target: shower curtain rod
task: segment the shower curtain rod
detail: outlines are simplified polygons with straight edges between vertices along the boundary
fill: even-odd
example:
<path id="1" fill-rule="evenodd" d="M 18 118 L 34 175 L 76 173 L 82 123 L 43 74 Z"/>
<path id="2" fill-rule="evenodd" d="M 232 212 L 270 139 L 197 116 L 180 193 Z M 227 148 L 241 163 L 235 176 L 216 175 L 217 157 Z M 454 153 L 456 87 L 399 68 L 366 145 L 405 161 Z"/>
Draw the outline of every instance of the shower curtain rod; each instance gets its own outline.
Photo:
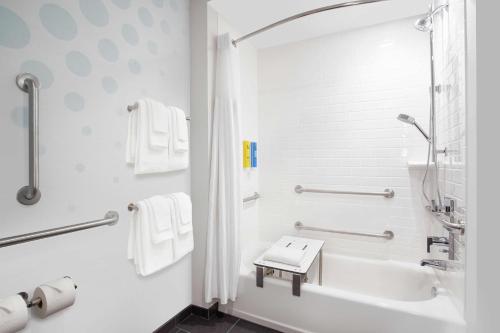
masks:
<path id="1" fill-rule="evenodd" d="M 267 31 L 276 27 L 297 19 L 326 11 L 342 8 L 380 2 L 387 1 L 389 0 L 359 0 L 357 1 L 350 1 L 318 8 L 299 13 L 271 24 L 252 32 L 238 38 L 232 41 L 233 45 L 236 47 L 238 43 L 250 38 L 263 32 Z"/>

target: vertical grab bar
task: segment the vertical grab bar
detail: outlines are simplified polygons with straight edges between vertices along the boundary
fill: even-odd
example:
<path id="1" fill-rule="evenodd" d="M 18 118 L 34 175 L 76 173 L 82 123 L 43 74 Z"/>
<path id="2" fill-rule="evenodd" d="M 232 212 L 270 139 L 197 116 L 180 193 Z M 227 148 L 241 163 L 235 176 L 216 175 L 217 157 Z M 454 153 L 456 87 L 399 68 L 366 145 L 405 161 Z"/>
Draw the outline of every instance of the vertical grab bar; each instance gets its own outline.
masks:
<path id="1" fill-rule="evenodd" d="M 36 204 L 40 200 L 41 194 L 39 187 L 39 89 L 40 85 L 37 77 L 29 73 L 21 73 L 16 78 L 17 87 L 27 93 L 29 97 L 29 161 L 29 185 L 22 187 L 17 194 L 17 199 L 21 204 L 28 205 Z"/>

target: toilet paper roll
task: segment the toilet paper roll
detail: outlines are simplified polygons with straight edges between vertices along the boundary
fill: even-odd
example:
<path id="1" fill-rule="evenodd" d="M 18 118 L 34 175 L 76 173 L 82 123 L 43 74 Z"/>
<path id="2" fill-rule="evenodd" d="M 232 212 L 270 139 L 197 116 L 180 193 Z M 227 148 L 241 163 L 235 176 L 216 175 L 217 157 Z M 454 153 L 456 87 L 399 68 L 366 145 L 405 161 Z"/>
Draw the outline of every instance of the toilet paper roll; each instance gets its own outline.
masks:
<path id="1" fill-rule="evenodd" d="M 0 333 L 10 333 L 17 332 L 25 328 L 28 322 L 28 310 L 27 305 L 23 298 L 19 295 L 15 295 L 0 300 Z"/>
<path id="2" fill-rule="evenodd" d="M 68 277 L 65 277 L 58 280 L 46 283 L 36 288 L 33 296 L 33 300 L 40 298 L 42 303 L 33 307 L 33 312 L 42 319 L 50 315 L 73 305 L 75 301 L 76 295 L 75 285 L 72 279 Z"/>

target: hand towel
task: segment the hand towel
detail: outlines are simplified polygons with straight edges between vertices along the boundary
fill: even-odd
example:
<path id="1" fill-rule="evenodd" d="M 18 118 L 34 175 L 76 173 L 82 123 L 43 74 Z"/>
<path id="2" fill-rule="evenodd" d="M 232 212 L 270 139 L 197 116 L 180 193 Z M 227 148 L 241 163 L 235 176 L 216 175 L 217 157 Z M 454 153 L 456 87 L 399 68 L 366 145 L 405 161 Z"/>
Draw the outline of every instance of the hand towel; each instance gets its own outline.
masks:
<path id="1" fill-rule="evenodd" d="M 264 253 L 263 259 L 269 261 L 286 264 L 288 265 L 300 267 L 303 258 L 306 252 L 300 249 L 278 246 L 274 245 Z"/>
<path id="2" fill-rule="evenodd" d="M 133 212 L 129 237 L 128 258 L 134 260 L 137 273 L 143 276 L 148 276 L 166 267 L 175 262 L 174 243 L 173 239 L 154 244 L 151 237 L 152 220 L 151 212 L 146 201 L 140 201 L 136 203 L 138 210 Z"/>
<path id="3" fill-rule="evenodd" d="M 187 152 L 189 149 L 188 130 L 187 126 L 186 115 L 184 111 L 176 107 L 171 106 L 170 109 L 172 113 L 172 121 L 173 143 L 175 152 Z"/>
<path id="4" fill-rule="evenodd" d="M 192 223 L 192 205 L 190 197 L 186 194 L 182 192 L 178 192 L 180 193 L 175 193 L 171 195 L 175 203 L 176 210 L 177 214 L 176 214 L 178 225 L 177 223 L 178 229 L 178 234 L 184 234 L 193 230 Z"/>
<path id="5" fill-rule="evenodd" d="M 134 173 L 139 174 L 165 172 L 170 171 L 169 164 L 170 148 L 160 149 L 152 148 L 150 144 L 150 112 L 141 112 L 145 110 L 145 101 L 140 101 L 138 110 L 132 111 L 136 113 L 137 121 L 137 138 Z"/>
<path id="6" fill-rule="evenodd" d="M 146 200 L 146 203 L 149 209 L 150 209 L 153 227 L 151 229 L 151 237 L 154 244 L 158 244 L 159 243 L 173 238 L 174 236 L 172 225 L 172 221 L 175 217 L 175 209 L 173 200 L 169 197 L 163 196 L 157 195 L 159 196 L 154 196 Z"/>
<path id="7" fill-rule="evenodd" d="M 129 112 L 128 125 L 128 132 L 126 144 L 126 163 L 132 164 L 135 163 L 136 158 L 137 140 L 138 123 L 137 114 L 134 110 L 133 112 Z"/>
<path id="8" fill-rule="evenodd" d="M 148 138 L 151 149 L 163 149 L 168 148 L 169 140 L 169 135 L 170 119 L 169 110 L 161 103 L 150 99 L 139 101 L 139 108 L 134 112 L 141 112 L 145 113 L 149 127 L 148 130 Z"/>

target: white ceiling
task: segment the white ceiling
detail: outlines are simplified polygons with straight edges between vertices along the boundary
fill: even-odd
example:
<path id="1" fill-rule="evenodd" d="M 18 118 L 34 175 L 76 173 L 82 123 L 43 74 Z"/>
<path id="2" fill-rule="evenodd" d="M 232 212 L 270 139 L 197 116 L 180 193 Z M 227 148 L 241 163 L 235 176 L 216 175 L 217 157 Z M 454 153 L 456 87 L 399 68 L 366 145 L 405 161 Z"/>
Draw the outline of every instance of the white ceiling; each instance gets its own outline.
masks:
<path id="1" fill-rule="evenodd" d="M 248 41 L 258 48 L 264 48 L 320 36 L 341 31 L 359 28 L 394 20 L 424 14 L 427 10 L 430 0 L 390 0 L 384 2 L 357 6 L 329 11 L 313 15 L 290 22 L 251 38 Z M 236 30 L 244 34 L 251 32 L 279 20 L 303 11 L 343 2 L 347 0 L 210 0 L 209 5 L 214 9 Z"/>

